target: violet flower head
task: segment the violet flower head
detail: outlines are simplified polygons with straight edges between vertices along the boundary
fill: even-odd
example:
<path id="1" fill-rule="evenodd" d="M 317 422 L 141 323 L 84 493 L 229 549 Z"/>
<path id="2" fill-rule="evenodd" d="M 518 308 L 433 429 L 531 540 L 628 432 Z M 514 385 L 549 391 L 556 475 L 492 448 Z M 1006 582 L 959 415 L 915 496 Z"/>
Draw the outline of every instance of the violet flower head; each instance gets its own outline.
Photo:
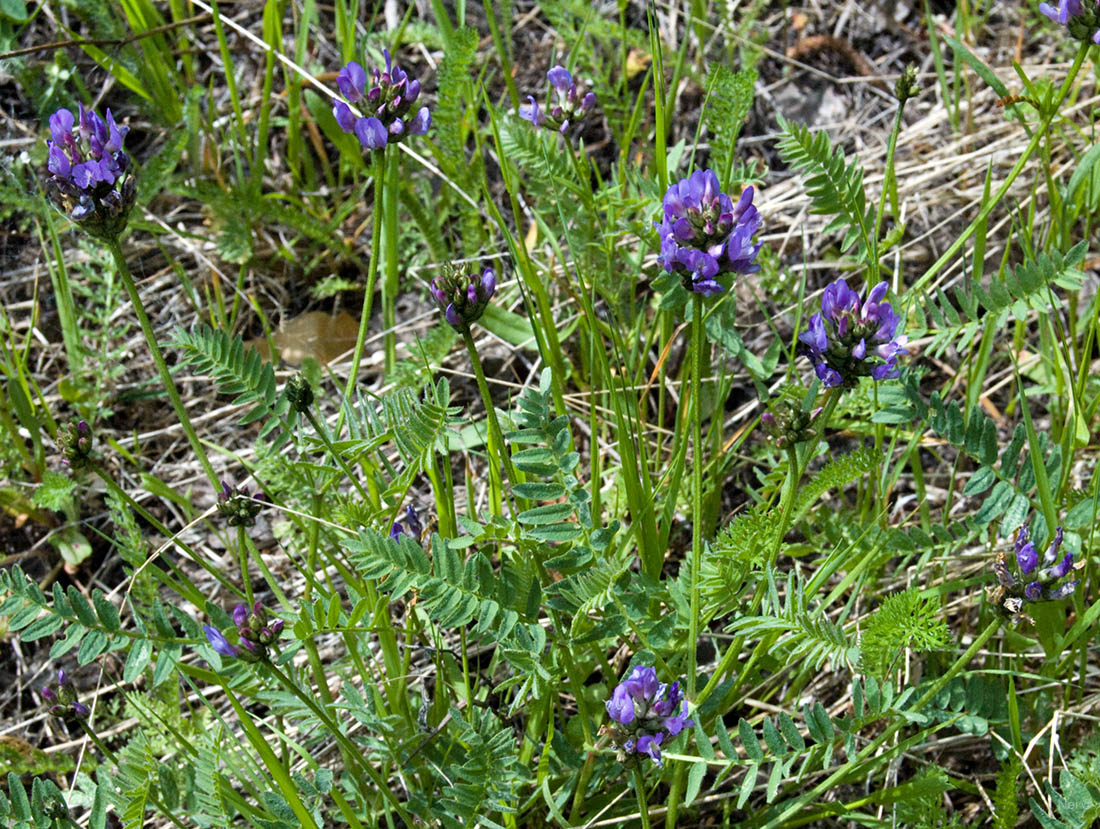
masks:
<path id="1" fill-rule="evenodd" d="M 56 690 L 52 687 L 46 686 L 38 691 L 49 713 L 65 719 L 74 718 L 86 718 L 90 713 L 88 707 L 78 702 L 76 698 L 76 692 L 73 688 L 64 669 L 59 669 L 56 678 Z"/>
<path id="2" fill-rule="evenodd" d="M 751 241 L 763 222 L 753 203 L 754 191 L 752 187 L 744 189 L 735 205 L 729 196 L 722 192 L 716 174 L 709 170 L 699 170 L 669 187 L 663 199 L 663 220 L 654 224 L 660 236 L 661 248 L 658 261 L 669 273 L 678 274 L 685 289 L 707 296 L 723 293 L 726 288 L 717 278 L 721 273 L 747 274 L 760 270 L 755 260 L 762 244 Z"/>
<path id="3" fill-rule="evenodd" d="M 466 272 L 449 265 L 444 268 L 444 273 L 433 280 L 430 288 L 433 298 L 449 324 L 460 333 L 468 333 L 471 325 L 482 316 L 496 289 L 496 279 L 494 271 L 490 268 L 486 268 L 479 274 Z"/>
<path id="4" fill-rule="evenodd" d="M 863 298 L 849 287 L 842 277 L 826 287 L 822 296 L 822 311 L 812 315 L 804 332 L 799 335 L 800 353 L 811 359 L 818 377 L 826 387 L 855 387 L 860 377 L 869 376 L 876 380 L 899 377 L 898 357 L 906 354 L 907 336 L 897 334 L 900 321 L 889 302 L 884 301 L 889 284 L 884 281 L 871 288 Z"/>
<path id="5" fill-rule="evenodd" d="M 105 120 L 92 110 L 85 110 L 81 102 L 76 117 L 69 109 L 60 109 L 49 118 L 50 138 L 47 142 L 48 149 L 46 194 L 55 207 L 95 238 L 106 240 L 117 238 L 125 227 L 136 197 L 131 160 L 121 147 L 129 127 L 118 125 L 108 108 Z"/>
<path id="6" fill-rule="evenodd" d="M 225 518 L 228 525 L 250 527 L 254 524 L 258 514 L 269 500 L 263 492 L 249 493 L 245 487 L 230 487 L 228 483 L 222 480 L 222 490 L 218 493 L 216 507 L 217 511 Z"/>
<path id="7" fill-rule="evenodd" d="M 1027 525 L 1022 525 L 1017 532 L 1014 544 L 1016 572 L 1011 568 L 1008 556 L 1002 552 L 994 559 L 993 568 L 999 585 L 991 592 L 991 598 L 999 611 L 1011 618 L 1017 616 L 1027 602 L 1048 601 L 1058 601 L 1072 595 L 1079 580 L 1062 581 L 1074 568 L 1074 557 L 1070 551 L 1061 556 L 1061 548 L 1064 542 L 1063 527 L 1057 527 L 1051 542 L 1040 559 Z"/>
<path id="8" fill-rule="evenodd" d="M 545 111 L 532 95 L 526 96 L 529 103 L 518 106 L 518 116 L 536 126 L 544 126 L 565 135 L 571 127 L 577 127 L 596 106 L 598 100 L 593 92 L 582 94 L 569 71 L 560 65 L 556 65 L 547 74 L 551 87 Z"/>
<path id="9" fill-rule="evenodd" d="M 674 737 L 694 723 L 688 718 L 689 708 L 678 681 L 669 685 L 659 682 L 654 667 L 636 666 L 628 678 L 619 684 L 605 704 L 609 717 L 615 724 L 607 728 L 624 762 L 636 762 L 646 755 L 660 765 L 661 761 L 660 746 L 665 737 Z"/>
<path id="10" fill-rule="evenodd" d="M 413 111 L 421 89 L 420 81 L 410 78 L 406 72 L 393 63 L 389 51 L 384 49 L 385 71 L 377 67 L 371 70 L 368 89 L 368 73 L 359 63 L 352 61 L 340 70 L 337 77 L 337 85 L 344 100 L 333 105 L 333 113 L 339 126 L 345 133 L 354 134 L 364 149 L 369 151 L 382 150 L 388 145 L 412 135 L 424 135 L 430 126 L 431 116 L 429 108 L 425 105 Z M 354 105 L 362 114 L 358 116 L 348 104 Z"/>
<path id="11" fill-rule="evenodd" d="M 1053 21 L 1067 27 L 1069 33 L 1074 39 L 1100 44 L 1100 5 L 1089 0 L 1060 0 L 1055 7 L 1043 1 L 1039 5 L 1039 11 Z"/>
<path id="12" fill-rule="evenodd" d="M 214 650 L 224 656 L 240 658 L 251 662 L 270 659 L 273 651 L 277 651 L 278 647 L 277 643 L 284 626 L 283 620 L 271 617 L 262 602 L 256 601 L 251 608 L 244 604 L 237 604 L 233 609 L 231 615 L 234 626 L 237 630 L 239 645 L 233 645 L 222 632 L 209 625 L 204 627 L 207 638 Z"/>

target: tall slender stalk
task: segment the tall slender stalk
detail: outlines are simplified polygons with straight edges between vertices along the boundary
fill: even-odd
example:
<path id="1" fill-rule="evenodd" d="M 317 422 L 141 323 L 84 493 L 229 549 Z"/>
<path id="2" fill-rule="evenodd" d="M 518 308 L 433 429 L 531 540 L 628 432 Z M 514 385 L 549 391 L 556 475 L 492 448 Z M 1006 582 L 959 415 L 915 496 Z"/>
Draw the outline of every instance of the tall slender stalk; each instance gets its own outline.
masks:
<path id="1" fill-rule="evenodd" d="M 703 352 L 705 337 L 703 330 L 703 296 L 693 293 L 692 302 L 692 337 L 691 400 L 692 440 L 692 547 L 690 567 L 691 585 L 690 593 L 688 674 L 686 679 L 689 699 L 694 695 L 696 685 L 699 605 L 698 575 L 701 564 L 703 548 L 703 477 L 704 449 L 701 434 L 702 409 L 701 402 L 701 378 L 703 370 Z"/>
<path id="2" fill-rule="evenodd" d="M 344 404 L 341 408 L 334 434 L 339 439 L 347 410 L 352 398 L 352 392 L 357 381 L 371 312 L 378 268 L 378 253 L 381 240 L 383 176 L 385 168 L 384 157 L 386 150 L 375 154 L 372 163 L 373 193 L 373 207 L 371 217 L 372 227 L 371 244 L 368 263 L 367 283 L 364 294 L 359 328 L 353 353 L 352 364 L 347 380 L 344 393 Z"/>
<path id="3" fill-rule="evenodd" d="M 641 822 L 643 829 L 650 829 L 651 825 L 649 816 L 647 799 L 645 791 L 644 778 L 640 766 L 635 766 L 633 773 L 633 782 L 637 800 Z"/>
<path id="4" fill-rule="evenodd" d="M 516 476 L 510 460 L 505 451 L 503 434 L 495 410 L 482 366 L 471 332 L 467 329 L 463 333 L 463 339 L 473 367 L 479 390 L 486 412 L 486 420 L 488 428 L 488 447 L 491 501 L 497 514 L 501 511 L 503 487 L 499 471 L 503 465 L 510 487 L 515 488 Z"/>
<path id="5" fill-rule="evenodd" d="M 117 238 L 104 241 L 113 256 L 116 267 L 130 300 L 176 415 L 193 451 L 203 468 L 214 490 L 220 489 L 220 481 L 192 424 L 158 344 L 155 333 L 149 319 Z"/>

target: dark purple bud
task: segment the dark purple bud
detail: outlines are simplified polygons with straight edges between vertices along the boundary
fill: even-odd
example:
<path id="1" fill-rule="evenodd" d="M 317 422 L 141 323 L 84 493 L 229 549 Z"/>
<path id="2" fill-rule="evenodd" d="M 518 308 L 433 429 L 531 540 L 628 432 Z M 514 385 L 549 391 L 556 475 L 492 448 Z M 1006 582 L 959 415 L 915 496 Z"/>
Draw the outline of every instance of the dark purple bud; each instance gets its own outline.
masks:
<path id="1" fill-rule="evenodd" d="M 1036 600 L 1040 598 L 1042 591 L 1042 587 L 1041 583 L 1037 581 L 1033 581 L 1025 586 L 1025 596 L 1030 600 Z"/>
<path id="2" fill-rule="evenodd" d="M 244 604 L 237 604 L 232 611 L 233 624 L 239 628 L 244 626 L 248 623 L 249 612 L 247 606 Z"/>
<path id="3" fill-rule="evenodd" d="M 427 133 L 431 123 L 431 116 L 428 107 L 422 107 L 412 121 L 408 124 L 407 133 L 413 135 L 423 135 Z"/>
<path id="4" fill-rule="evenodd" d="M 48 703 L 52 703 L 57 700 L 57 696 L 53 689 L 47 686 L 43 688 L 39 691 L 41 697 Z"/>
<path id="5" fill-rule="evenodd" d="M 79 702 L 72 702 L 72 709 L 74 714 L 79 717 L 84 718 L 88 717 L 90 713 L 90 709 L 85 705 Z"/>
<path id="6" fill-rule="evenodd" d="M 486 300 L 491 299 L 495 292 L 496 280 L 494 271 L 490 268 L 486 268 L 482 273 L 481 278 L 482 289 Z"/>

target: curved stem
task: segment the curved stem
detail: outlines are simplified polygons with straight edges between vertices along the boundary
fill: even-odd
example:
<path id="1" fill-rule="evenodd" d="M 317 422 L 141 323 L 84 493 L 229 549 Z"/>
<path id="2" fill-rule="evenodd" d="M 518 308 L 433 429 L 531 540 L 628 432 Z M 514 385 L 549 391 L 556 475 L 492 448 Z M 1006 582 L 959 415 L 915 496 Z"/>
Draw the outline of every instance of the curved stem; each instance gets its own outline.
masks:
<path id="1" fill-rule="evenodd" d="M 191 423 L 186 410 L 158 344 L 155 334 L 124 256 L 118 239 L 114 238 L 105 242 L 114 259 L 116 267 L 132 305 L 171 403 L 182 429 L 205 472 L 214 490 L 220 489 L 220 481 Z"/>

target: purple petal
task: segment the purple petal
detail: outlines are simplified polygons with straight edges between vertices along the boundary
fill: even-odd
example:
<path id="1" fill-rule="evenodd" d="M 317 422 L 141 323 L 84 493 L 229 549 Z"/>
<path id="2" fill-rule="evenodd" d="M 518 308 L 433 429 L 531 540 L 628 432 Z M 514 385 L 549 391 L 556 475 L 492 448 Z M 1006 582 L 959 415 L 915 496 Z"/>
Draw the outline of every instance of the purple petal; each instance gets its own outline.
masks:
<path id="1" fill-rule="evenodd" d="M 630 675 L 622 684 L 635 700 L 652 700 L 658 689 L 659 685 L 655 669 L 647 666 L 636 666 Z"/>
<path id="2" fill-rule="evenodd" d="M 449 324 L 456 328 L 461 327 L 461 321 L 454 307 L 453 303 L 447 305 L 445 312 L 445 317 Z"/>
<path id="3" fill-rule="evenodd" d="M 1043 566 L 1049 566 L 1057 560 L 1059 549 L 1063 542 L 1064 537 L 1063 528 L 1059 526 L 1056 530 L 1055 536 L 1051 543 L 1048 547 L 1044 554 L 1043 561 Z"/>
<path id="4" fill-rule="evenodd" d="M 58 143 L 52 143 L 49 150 L 48 161 L 47 167 L 50 172 L 62 178 L 68 178 L 71 171 L 71 164 L 67 155 Z"/>
<path id="5" fill-rule="evenodd" d="M 232 611 L 232 615 L 233 623 L 239 628 L 247 625 L 249 614 L 248 607 L 244 604 L 237 604 Z"/>
<path id="6" fill-rule="evenodd" d="M 355 103 L 362 97 L 366 84 L 367 76 L 365 71 L 359 63 L 351 61 L 338 72 L 337 83 L 341 93 L 349 102 Z"/>
<path id="7" fill-rule="evenodd" d="M 220 631 L 208 625 L 203 628 L 206 636 L 210 644 L 215 651 L 223 656 L 234 657 L 238 656 L 238 651 L 236 647 L 229 642 Z"/>
<path id="8" fill-rule="evenodd" d="M 1035 569 L 1038 564 L 1038 555 L 1033 543 L 1028 542 L 1021 547 L 1017 547 L 1016 552 L 1017 561 L 1020 571 L 1025 575 L 1030 573 Z"/>
<path id="9" fill-rule="evenodd" d="M 374 117 L 368 118 L 359 118 L 355 124 L 354 131 L 362 146 L 370 151 L 384 148 L 388 141 L 388 132 L 380 120 Z"/>
<path id="10" fill-rule="evenodd" d="M 540 126 L 544 120 L 544 116 L 538 103 L 533 96 L 528 96 L 529 103 L 520 105 L 518 111 L 519 117 L 530 122 L 536 126 Z"/>
<path id="11" fill-rule="evenodd" d="M 408 123 L 407 128 L 408 135 L 423 135 L 427 133 L 431 123 L 431 115 L 429 109 L 425 106 L 420 109 L 414 119 Z"/>
<path id="12" fill-rule="evenodd" d="M 333 113 L 336 120 L 343 132 L 347 133 L 351 133 L 355 131 L 356 118 L 349 106 L 342 101 L 337 101 L 333 107 Z"/>
<path id="13" fill-rule="evenodd" d="M 49 124 L 53 141 L 57 143 L 65 143 L 71 140 L 71 136 L 75 120 L 72 112 L 67 109 L 62 108 L 49 117 Z"/>
<path id="14" fill-rule="evenodd" d="M 573 83 L 572 77 L 568 70 L 560 65 L 555 65 L 552 69 L 547 72 L 547 78 L 555 89 L 562 94 L 566 94 Z"/>
<path id="15" fill-rule="evenodd" d="M 481 286 L 487 300 L 495 294 L 496 281 L 494 271 L 490 268 L 486 268 L 482 273 L 481 278 Z"/>
<path id="16" fill-rule="evenodd" d="M 606 701 L 605 706 L 609 716 L 613 720 L 623 725 L 627 725 L 633 721 L 635 716 L 634 702 L 625 684 L 620 684 L 614 690 L 610 699 Z"/>

